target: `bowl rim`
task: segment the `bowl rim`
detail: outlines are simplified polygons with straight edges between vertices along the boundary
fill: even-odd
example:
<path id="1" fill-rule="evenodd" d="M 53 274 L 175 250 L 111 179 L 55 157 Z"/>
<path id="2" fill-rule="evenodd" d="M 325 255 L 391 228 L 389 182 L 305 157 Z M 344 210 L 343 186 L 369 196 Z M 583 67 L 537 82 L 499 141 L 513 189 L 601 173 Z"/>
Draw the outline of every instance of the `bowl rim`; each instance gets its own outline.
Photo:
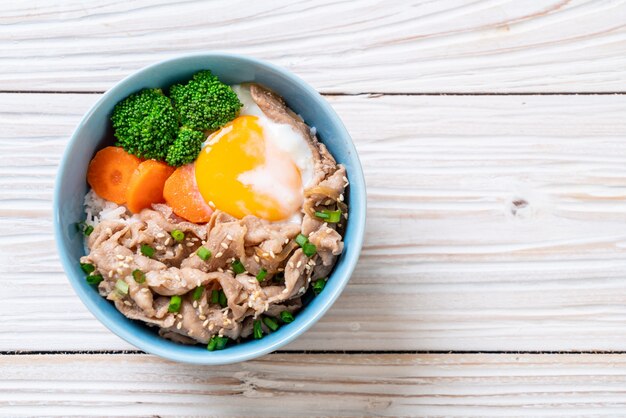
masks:
<path id="1" fill-rule="evenodd" d="M 163 358 L 184 363 L 211 365 L 229 364 L 249 360 L 270 353 L 291 342 L 312 327 L 331 307 L 345 288 L 355 269 L 362 247 L 365 232 L 366 210 L 366 185 L 360 160 L 350 134 L 333 108 L 315 89 L 290 71 L 269 62 L 252 57 L 238 54 L 219 52 L 201 52 L 190 54 L 184 54 L 161 60 L 136 70 L 113 85 L 97 100 L 83 116 L 73 132 L 65 147 L 55 180 L 53 203 L 53 217 L 56 247 L 67 278 L 76 293 L 93 316 L 112 332 L 123 340 L 147 353 L 157 355 Z M 127 84 L 141 78 L 143 73 L 157 67 L 173 62 L 193 58 L 218 59 L 231 59 L 239 61 L 239 65 L 256 65 L 268 69 L 310 95 L 316 106 L 323 108 L 328 115 L 332 126 L 340 131 L 351 154 L 349 158 L 353 164 L 350 173 L 350 203 L 352 212 L 349 221 L 354 236 L 350 240 L 350 255 L 343 253 L 345 266 L 341 277 L 336 277 L 333 272 L 328 279 L 341 280 L 330 292 L 323 292 L 321 300 L 315 310 L 305 310 L 306 314 L 298 315 L 299 321 L 295 321 L 282 331 L 280 337 L 259 347 L 259 345 L 233 353 L 228 350 L 209 352 L 200 357 L 184 351 L 185 345 L 176 350 L 141 339 L 120 321 L 111 317 L 102 311 L 79 284 L 71 266 L 77 262 L 71 259 L 62 246 L 63 237 L 60 221 L 61 181 L 66 175 L 74 146 L 78 142 L 77 136 L 88 120 L 110 96 Z M 260 343 L 268 339 L 261 339 Z"/>

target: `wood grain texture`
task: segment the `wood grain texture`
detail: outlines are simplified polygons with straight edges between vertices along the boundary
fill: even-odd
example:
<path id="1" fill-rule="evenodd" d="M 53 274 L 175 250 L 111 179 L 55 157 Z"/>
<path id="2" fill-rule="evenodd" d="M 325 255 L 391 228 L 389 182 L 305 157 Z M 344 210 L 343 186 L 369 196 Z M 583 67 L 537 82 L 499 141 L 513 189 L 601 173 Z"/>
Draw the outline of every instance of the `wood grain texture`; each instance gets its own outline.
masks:
<path id="1" fill-rule="evenodd" d="M 626 355 L 453 355 L 312 355 L 280 354 L 236 365 L 203 367 L 176 364 L 145 355 L 60 355 L 0 357 L 0 416 L 44 415 L 49 416 L 260 416 L 264 417 L 363 416 L 392 417 L 424 416 L 439 417 L 620 416 L 626 407 Z"/>
<path id="2" fill-rule="evenodd" d="M 288 1 L 256 2 L 236 1 L 220 2 L 155 0 L 123 1 L 68 0 L 63 2 L 5 1 L 0 7 L 0 91 L 103 91 L 138 68 L 162 59 L 185 53 L 220 50 L 250 55 L 269 60 L 293 71 L 323 92 L 576 92 L 623 91 L 626 80 L 626 3 L 621 0 L 559 0 L 537 1 L 493 0 L 388 1 L 380 0 L 341 1 Z"/>
<path id="3" fill-rule="evenodd" d="M 322 321 L 287 349 L 379 350 L 626 350 L 626 143 L 625 96 L 356 96 L 328 97 L 351 131 L 362 160 L 368 185 L 368 220 L 366 240 L 359 265 L 344 294 Z M 0 94 L 0 257 L 1 284 L 0 323 L 0 350 L 91 350 L 132 348 L 103 328 L 83 307 L 64 277 L 54 245 L 51 215 L 51 198 L 56 168 L 71 130 L 98 95 Z"/>

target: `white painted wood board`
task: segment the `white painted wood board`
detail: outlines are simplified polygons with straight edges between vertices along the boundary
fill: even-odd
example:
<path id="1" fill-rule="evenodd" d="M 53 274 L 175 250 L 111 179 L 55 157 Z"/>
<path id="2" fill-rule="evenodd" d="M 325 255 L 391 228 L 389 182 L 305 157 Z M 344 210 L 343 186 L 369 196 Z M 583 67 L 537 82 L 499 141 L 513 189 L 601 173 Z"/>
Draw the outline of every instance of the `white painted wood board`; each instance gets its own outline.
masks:
<path id="1" fill-rule="evenodd" d="M 339 301 L 313 329 L 287 348 L 298 350 L 611 350 L 626 350 L 626 149 L 626 122 L 623 116 L 625 96 L 380 96 L 361 95 L 328 97 L 346 123 L 361 156 L 368 185 L 368 222 L 365 246 L 356 273 Z M 52 232 L 51 202 L 56 166 L 73 127 L 99 95 L 5 94 L 0 95 L 0 250 L 1 291 L 0 316 L 0 350 L 119 350 L 132 348 L 103 328 L 84 308 L 67 283 L 56 254 Z M 515 200 L 521 206 L 513 213 Z"/>
<path id="2" fill-rule="evenodd" d="M 454 417 L 621 416 L 626 407 L 626 355 L 444 354 L 386 354 L 366 355 L 320 354 L 316 355 L 276 354 L 240 364 L 227 366 L 192 366 L 168 362 L 146 355 L 32 355 L 0 357 L 0 416 L 162 416 L 205 416 L 218 417 L 235 416 L 280 417 L 347 416 L 407 417 L 411 416 Z"/>
<path id="3" fill-rule="evenodd" d="M 4 1 L 0 6 L 0 91 L 103 91 L 138 68 L 179 54 L 209 51 L 225 51 L 255 56 L 288 68 L 323 92 L 601 92 L 624 91 L 626 59 L 626 3 L 621 0 L 548 0 L 544 1 L 488 0 L 389 1 L 383 0 L 333 1 L 224 1 L 220 2 L 153 0 L 126 1 L 67 0 L 60 2 L 36 1 Z"/>

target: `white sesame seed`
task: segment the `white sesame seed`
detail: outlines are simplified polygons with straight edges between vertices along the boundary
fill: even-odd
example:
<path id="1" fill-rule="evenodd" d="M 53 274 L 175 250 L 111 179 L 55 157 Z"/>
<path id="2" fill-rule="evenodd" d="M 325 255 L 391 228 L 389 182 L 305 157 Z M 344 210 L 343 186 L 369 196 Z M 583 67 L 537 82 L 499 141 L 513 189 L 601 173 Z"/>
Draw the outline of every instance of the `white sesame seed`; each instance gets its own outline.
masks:
<path id="1" fill-rule="evenodd" d="M 206 243 L 205 239 L 204 241 L 203 239 L 201 242 L 202 245 L 205 245 Z"/>
<path id="2" fill-rule="evenodd" d="M 183 245 L 182 244 L 178 244 L 178 246 L 179 250 L 183 250 Z"/>
<path id="3" fill-rule="evenodd" d="M 194 300 L 192 306 L 195 308 L 199 307 L 198 306 L 198 302 Z"/>
<path id="4" fill-rule="evenodd" d="M 299 289 L 299 293 L 304 293 L 306 290 L 304 286 L 303 286 Z"/>
<path id="5" fill-rule="evenodd" d="M 212 331 L 214 329 L 215 325 L 212 323 L 210 323 L 208 327 L 209 331 Z"/>
<path id="6" fill-rule="evenodd" d="M 229 234 L 227 234 L 226 239 L 230 240 L 231 242 L 233 239 L 233 237 Z"/>
<path id="7" fill-rule="evenodd" d="M 122 263 L 122 267 L 125 268 L 130 268 L 129 264 L 125 263 Z"/>
<path id="8" fill-rule="evenodd" d="M 203 322 L 203 326 L 205 327 L 209 324 L 209 320 L 208 319 Z"/>
<path id="9" fill-rule="evenodd" d="M 218 272 L 222 273 L 225 271 L 220 267 L 216 270 L 218 270 Z"/>
<path id="10" fill-rule="evenodd" d="M 131 262 L 133 261 L 133 257 L 131 256 L 127 256 L 125 259 L 126 262 Z"/>
<path id="11" fill-rule="evenodd" d="M 348 183 L 348 180 L 346 176 L 344 176 L 341 178 L 345 181 L 344 182 Z"/>
<path id="12" fill-rule="evenodd" d="M 189 247 L 193 247 L 195 244 L 193 242 L 189 242 L 185 244 L 187 245 L 185 246 Z"/>
<path id="13" fill-rule="evenodd" d="M 338 225 L 339 229 L 340 228 L 343 226 L 340 222 Z"/>
<path id="14" fill-rule="evenodd" d="M 288 244 L 290 240 L 288 239 L 290 238 L 286 238 L 284 242 L 286 244 Z"/>
<path id="15" fill-rule="evenodd" d="M 305 268 L 307 271 L 311 269 L 312 267 L 309 265 L 307 264 L 306 263 Z"/>
<path id="16" fill-rule="evenodd" d="M 344 200 L 344 196 L 345 195 L 341 194 L 340 193 L 338 201 L 339 200 L 341 202 L 345 201 Z"/>
<path id="17" fill-rule="evenodd" d="M 127 300 L 126 299 L 123 303 L 127 306 L 132 306 L 131 302 L 130 302 Z"/>
<path id="18" fill-rule="evenodd" d="M 223 242 L 219 245 L 223 248 L 226 249 L 228 249 L 228 244 L 227 244 Z"/>
<path id="19" fill-rule="evenodd" d="M 235 259 L 236 258 L 232 257 L 228 259 L 227 262 L 231 263 L 235 261 Z"/>
<path id="20" fill-rule="evenodd" d="M 164 246 L 160 245 L 158 245 L 155 247 L 157 251 L 163 251 L 165 249 Z"/>
<path id="21" fill-rule="evenodd" d="M 107 227 L 105 231 L 108 235 L 112 235 L 113 233 L 112 229 L 109 227 Z"/>
<path id="22" fill-rule="evenodd" d="M 173 252 L 171 251 L 167 251 L 165 254 L 165 256 L 169 257 L 173 257 Z"/>
<path id="23" fill-rule="evenodd" d="M 112 278 L 114 273 L 113 272 L 112 270 L 108 272 L 108 277 L 111 278 Z"/>
<path id="24" fill-rule="evenodd" d="M 254 260 L 258 263 L 260 263 L 260 258 L 256 255 L 254 255 Z"/>
<path id="25" fill-rule="evenodd" d="M 198 238 L 194 237 L 192 237 L 191 240 L 193 242 L 198 242 L 199 240 Z"/>
<path id="26" fill-rule="evenodd" d="M 119 268 L 116 270 L 119 275 L 122 275 L 123 274 L 123 270 L 120 268 Z"/>
<path id="27" fill-rule="evenodd" d="M 234 274 L 233 270 L 229 269 L 225 271 L 227 272 L 227 273 L 231 275 L 235 275 Z"/>
<path id="28" fill-rule="evenodd" d="M 276 270 L 279 272 L 283 272 L 285 269 L 281 267 Z"/>
<path id="29" fill-rule="evenodd" d="M 198 288 L 199 287 L 201 286 L 201 280 L 197 280 L 196 284 Z"/>
<path id="30" fill-rule="evenodd" d="M 171 241 L 172 240 L 168 237 L 165 241 L 164 243 L 165 245 L 169 245 Z"/>
<path id="31" fill-rule="evenodd" d="M 289 261 L 288 263 L 288 267 L 293 269 L 294 267 L 294 266 L 293 262 Z"/>
<path id="32" fill-rule="evenodd" d="M 193 335 L 193 331 L 191 328 L 188 332 L 188 335 L 191 336 Z"/>
<path id="33" fill-rule="evenodd" d="M 327 234 L 329 234 L 333 233 L 334 230 L 331 228 L 327 228 L 326 231 Z"/>
<path id="34" fill-rule="evenodd" d="M 179 313 L 175 316 L 179 319 L 182 319 L 182 314 Z"/>
<path id="35" fill-rule="evenodd" d="M 220 329 L 218 333 L 219 336 L 222 337 L 224 333 L 224 330 L 222 329 Z"/>
<path id="36" fill-rule="evenodd" d="M 348 213 L 347 212 L 343 214 L 344 217 L 347 221 L 348 217 Z"/>
<path id="37" fill-rule="evenodd" d="M 165 236 L 165 234 L 160 232 L 161 233 L 157 233 L 156 236 L 158 238 L 164 238 Z"/>
<path id="38" fill-rule="evenodd" d="M 125 258 L 123 255 L 117 254 L 116 257 L 118 260 L 124 260 Z"/>
<path id="39" fill-rule="evenodd" d="M 326 200 L 325 205 L 328 205 L 332 204 L 332 200 L 331 199 L 327 199 L 329 200 Z"/>
<path id="40" fill-rule="evenodd" d="M 178 322 L 178 325 L 177 323 L 176 327 L 179 331 L 182 327 L 182 322 Z"/>
<path id="41" fill-rule="evenodd" d="M 286 288 L 284 289 L 283 289 L 282 293 L 286 294 L 287 292 L 288 294 L 288 289 Z"/>
<path id="42" fill-rule="evenodd" d="M 248 300 L 247 304 L 248 306 L 248 307 L 252 308 L 253 306 L 253 302 L 252 300 Z"/>
<path id="43" fill-rule="evenodd" d="M 219 252 L 215 255 L 215 258 L 219 258 L 222 257 L 223 253 L 221 251 Z"/>
<path id="44" fill-rule="evenodd" d="M 296 267 L 296 268 L 300 268 L 301 264 L 302 266 L 302 262 L 301 260 L 297 262 Z"/>
<path id="45" fill-rule="evenodd" d="M 208 203 L 211 208 L 215 208 L 216 207 L 213 201 L 209 201 Z"/>
<path id="46" fill-rule="evenodd" d="M 199 315 L 199 319 L 202 320 L 206 320 L 206 316 L 204 315 Z"/>
<path id="47" fill-rule="evenodd" d="M 271 258 L 275 258 L 275 255 L 273 251 L 271 250 L 270 249 L 270 254 Z"/>
<path id="48" fill-rule="evenodd" d="M 248 283 L 253 284 L 255 284 L 257 282 L 256 279 L 248 279 Z"/>
<path id="49" fill-rule="evenodd" d="M 265 258 L 267 258 L 269 255 L 269 253 L 265 252 L 261 255 Z"/>

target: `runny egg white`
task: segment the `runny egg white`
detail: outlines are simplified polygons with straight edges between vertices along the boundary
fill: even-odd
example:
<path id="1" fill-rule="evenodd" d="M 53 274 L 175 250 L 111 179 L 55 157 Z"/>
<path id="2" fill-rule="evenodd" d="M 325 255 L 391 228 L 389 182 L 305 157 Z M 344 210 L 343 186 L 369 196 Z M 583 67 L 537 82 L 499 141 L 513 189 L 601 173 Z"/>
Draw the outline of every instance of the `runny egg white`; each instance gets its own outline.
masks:
<path id="1" fill-rule="evenodd" d="M 243 105 L 239 117 L 208 137 L 195 163 L 195 176 L 199 191 L 206 202 L 227 213 L 238 218 L 250 215 L 272 221 L 280 221 L 287 220 L 299 222 L 304 198 L 303 191 L 313 179 L 314 169 L 313 155 L 306 138 L 288 124 L 278 124 L 267 118 L 251 97 L 249 87 L 242 85 L 232 86 Z"/>

